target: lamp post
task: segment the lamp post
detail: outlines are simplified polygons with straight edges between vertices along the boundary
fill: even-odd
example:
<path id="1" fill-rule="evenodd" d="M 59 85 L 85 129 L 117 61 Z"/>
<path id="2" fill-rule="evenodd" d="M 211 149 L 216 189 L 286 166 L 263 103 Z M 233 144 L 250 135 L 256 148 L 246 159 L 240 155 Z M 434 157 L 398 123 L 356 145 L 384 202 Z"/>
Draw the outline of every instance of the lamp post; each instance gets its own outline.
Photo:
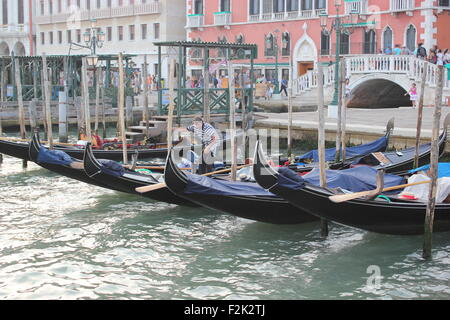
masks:
<path id="1" fill-rule="evenodd" d="M 90 31 L 86 31 L 83 35 L 83 39 L 85 43 L 85 45 L 80 44 L 71 42 L 71 44 L 79 47 L 88 49 L 91 51 L 90 56 L 87 57 L 87 61 L 89 66 L 94 67 L 98 64 L 98 57 L 96 53 L 97 47 L 101 49 L 105 40 L 105 35 L 102 31 L 98 31 L 96 27 L 96 20 L 92 18 L 91 23 L 91 27 Z"/>
<path id="2" fill-rule="evenodd" d="M 266 37 L 266 47 L 268 47 L 272 45 L 273 44 L 273 48 L 275 56 L 275 83 L 274 94 L 279 94 L 278 67 L 278 56 L 279 52 L 278 41 L 278 33 L 280 32 L 277 28 L 274 32 L 273 39 L 273 43 L 270 43 L 271 41 L 270 37 Z"/>
<path id="3" fill-rule="evenodd" d="M 359 12 L 356 10 L 352 10 L 349 15 L 350 15 L 350 27 L 346 26 L 342 23 L 345 16 L 340 16 L 339 11 L 342 5 L 343 1 L 341 0 L 334 0 L 334 5 L 336 9 L 336 16 L 333 21 L 331 25 L 331 29 L 327 31 L 328 16 L 325 12 L 319 13 L 320 20 L 320 24 L 323 31 L 329 35 L 333 34 L 332 33 L 334 29 L 336 33 L 336 41 L 335 64 L 335 88 L 334 92 L 333 99 L 330 105 L 334 106 L 338 106 L 339 84 L 339 73 L 340 51 L 340 42 L 341 34 L 345 33 L 349 35 L 354 32 L 355 25 L 359 18 Z"/>

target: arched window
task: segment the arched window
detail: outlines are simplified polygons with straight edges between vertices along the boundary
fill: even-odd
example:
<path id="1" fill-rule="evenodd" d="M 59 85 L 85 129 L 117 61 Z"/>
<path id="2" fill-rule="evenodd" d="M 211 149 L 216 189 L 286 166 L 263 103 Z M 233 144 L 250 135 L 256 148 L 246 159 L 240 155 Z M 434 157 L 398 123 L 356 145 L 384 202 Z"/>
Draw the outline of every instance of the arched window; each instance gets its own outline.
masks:
<path id="1" fill-rule="evenodd" d="M 282 35 L 282 56 L 290 56 L 290 35 L 288 32 L 284 32 Z"/>
<path id="2" fill-rule="evenodd" d="M 324 30 L 321 33 L 321 55 L 329 55 L 330 53 L 330 36 L 328 32 Z"/>
<path id="3" fill-rule="evenodd" d="M 388 48 L 392 49 L 393 43 L 393 35 L 392 30 L 390 27 L 386 27 L 386 28 L 383 33 L 383 53 L 385 49 Z"/>
<path id="4" fill-rule="evenodd" d="M 406 46 L 412 53 L 415 49 L 416 45 L 416 29 L 413 25 L 409 25 L 409 26 L 406 31 Z"/>
<path id="5" fill-rule="evenodd" d="M 272 34 L 270 34 L 265 37 L 265 56 L 273 56 L 275 55 L 274 48 L 274 38 Z"/>
<path id="6" fill-rule="evenodd" d="M 362 31 L 364 32 L 364 42 L 363 53 L 366 54 L 375 54 L 376 52 L 376 35 L 374 30 L 372 29 L 370 29 L 366 31 Z"/>

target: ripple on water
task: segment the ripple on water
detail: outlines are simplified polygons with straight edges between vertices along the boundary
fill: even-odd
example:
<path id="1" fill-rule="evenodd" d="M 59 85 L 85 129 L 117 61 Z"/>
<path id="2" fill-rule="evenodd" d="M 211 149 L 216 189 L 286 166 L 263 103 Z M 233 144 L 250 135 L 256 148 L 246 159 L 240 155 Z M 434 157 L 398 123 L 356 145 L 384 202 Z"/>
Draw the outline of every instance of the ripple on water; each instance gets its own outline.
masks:
<path id="1" fill-rule="evenodd" d="M 20 161 L 6 156 L 0 170 L 0 298 L 7 299 L 423 299 L 450 298 L 450 247 L 447 242 L 449 233 L 437 234 L 433 238 L 434 260 L 424 263 L 421 258 L 422 237 L 400 237 L 374 234 L 332 224 L 329 237 L 325 239 L 321 238 L 318 223 L 286 226 L 269 225 L 235 217 L 206 209 L 177 206 L 95 187 L 53 174 L 30 163 L 28 169 L 22 169 Z M 378 266 L 380 271 L 379 283 L 371 278 L 373 266 Z"/>

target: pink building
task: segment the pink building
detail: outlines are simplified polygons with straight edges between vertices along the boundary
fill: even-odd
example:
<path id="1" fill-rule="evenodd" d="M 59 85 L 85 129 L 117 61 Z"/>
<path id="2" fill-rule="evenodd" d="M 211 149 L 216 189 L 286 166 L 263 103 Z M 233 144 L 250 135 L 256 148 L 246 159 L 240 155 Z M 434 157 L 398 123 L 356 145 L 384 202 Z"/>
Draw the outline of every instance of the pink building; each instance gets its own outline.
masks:
<path id="1" fill-rule="evenodd" d="M 334 61 L 336 42 L 335 31 L 329 37 L 321 28 L 319 14 L 328 13 L 328 30 L 337 14 L 335 3 L 340 3 L 339 14 L 349 22 L 350 13 L 353 9 L 359 12 L 359 18 L 350 35 L 345 34 L 341 35 L 341 55 L 377 54 L 396 45 L 405 46 L 413 53 L 419 43 L 423 43 L 427 50 L 437 44 L 441 48 L 450 48 L 450 14 L 449 0 L 304 0 L 187 0 L 187 39 L 215 42 L 220 41 L 253 43 L 258 45 L 258 57 L 255 61 L 255 68 L 269 78 L 275 77 L 275 65 L 279 67 L 279 79 L 289 76 L 289 58 L 292 54 L 294 66 L 293 77 L 297 78 L 314 68 L 316 61 Z M 275 43 L 279 44 L 278 65 L 276 62 Z M 191 65 L 191 70 L 200 69 L 200 66 Z"/>

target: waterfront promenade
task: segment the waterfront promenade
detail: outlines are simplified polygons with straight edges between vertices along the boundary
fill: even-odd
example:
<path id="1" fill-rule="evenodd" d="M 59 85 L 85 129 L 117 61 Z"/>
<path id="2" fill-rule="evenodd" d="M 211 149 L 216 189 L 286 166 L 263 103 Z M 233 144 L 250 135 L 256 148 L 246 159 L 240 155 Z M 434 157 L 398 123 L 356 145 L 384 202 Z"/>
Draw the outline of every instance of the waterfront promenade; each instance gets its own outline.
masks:
<path id="1" fill-rule="evenodd" d="M 346 131 L 350 142 L 357 144 L 368 142 L 384 134 L 387 122 L 393 117 L 395 118 L 394 129 L 390 145 L 399 148 L 414 146 L 416 133 L 417 117 L 417 110 L 410 107 L 403 107 L 401 108 L 377 109 L 364 109 L 348 108 L 347 113 Z M 318 112 L 293 112 L 293 139 L 306 139 L 317 134 L 318 118 Z M 256 121 L 256 128 L 279 128 L 281 136 L 286 136 L 288 119 L 288 113 L 256 113 L 267 118 Z M 425 142 L 429 141 L 431 136 L 433 112 L 434 108 L 430 107 L 424 107 L 421 134 L 421 140 Z M 334 141 L 337 124 L 336 119 L 326 117 L 325 121 L 326 141 Z M 441 124 L 443 123 L 445 117 L 450 111 L 450 107 L 442 107 Z"/>

